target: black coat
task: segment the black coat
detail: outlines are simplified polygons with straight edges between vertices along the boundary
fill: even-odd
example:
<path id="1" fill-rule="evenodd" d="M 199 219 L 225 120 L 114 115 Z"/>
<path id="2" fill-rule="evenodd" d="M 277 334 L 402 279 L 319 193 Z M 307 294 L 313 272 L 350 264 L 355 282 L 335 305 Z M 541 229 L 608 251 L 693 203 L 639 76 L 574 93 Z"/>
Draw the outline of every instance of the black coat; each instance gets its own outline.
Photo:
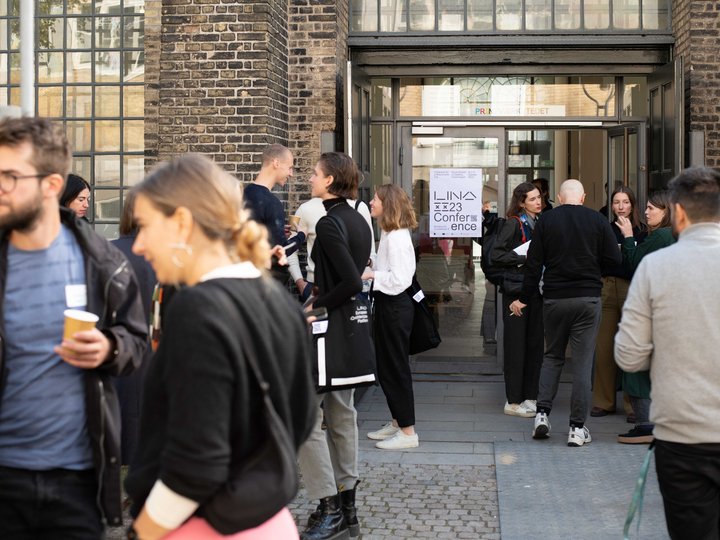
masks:
<path id="1" fill-rule="evenodd" d="M 85 371 L 85 382 L 87 426 L 93 452 L 94 467 L 98 476 L 99 498 L 104 518 L 109 525 L 117 526 L 122 524 L 120 477 L 120 418 L 118 401 L 112 381 L 113 376 L 130 373 L 139 366 L 147 344 L 147 328 L 135 274 L 123 254 L 102 237 L 94 232 L 89 224 L 75 217 L 72 211 L 61 208 L 61 220 L 76 237 L 85 258 L 87 301 L 86 310 L 99 316 L 97 327 L 110 339 L 114 347 L 108 359 L 98 368 Z M 8 231 L 0 229 L 0 298 L 4 298 L 7 269 Z M 0 338 L 3 344 L 0 354 L 0 395 L 4 390 L 6 377 L 3 317 L 3 305 L 0 301 Z"/>
<path id="2" fill-rule="evenodd" d="M 526 256 L 517 254 L 514 249 L 523 244 L 523 231 L 519 220 L 514 217 L 509 216 L 498 232 L 496 241 L 490 255 L 490 259 L 491 265 L 504 268 L 506 273 L 511 273 L 521 275 L 524 273 L 524 264 L 526 260 Z M 501 283 L 501 291 L 505 293 Z M 532 238 L 526 238 L 526 242 Z"/>
<path id="3" fill-rule="evenodd" d="M 315 265 L 315 284 L 319 290 L 319 295 L 314 303 L 314 307 L 326 307 L 329 311 L 342 305 L 354 295 L 362 291 L 362 273 L 368 262 L 371 250 L 371 232 L 366 221 L 354 208 L 347 204 L 345 199 L 338 198 L 322 201 L 329 216 L 334 216 L 345 224 L 348 237 L 344 239 L 338 227 L 329 217 L 325 216 L 319 220 L 316 226 L 317 235 L 311 255 Z"/>
<path id="4" fill-rule="evenodd" d="M 212 279 L 177 291 L 168 307 L 163 326 L 163 335 L 146 377 L 140 427 L 140 444 L 125 485 L 133 503 L 132 514 L 139 513 L 158 478 L 173 491 L 201 503 L 198 514 L 202 515 L 202 506 L 229 478 L 231 465 L 251 458 L 268 436 L 264 417 L 262 393 L 245 357 L 253 348 L 256 361 L 269 387 L 270 397 L 297 450 L 310 433 L 316 414 L 315 390 L 311 375 L 311 342 L 306 321 L 299 305 L 277 282 L 268 278 L 251 279 Z M 253 341 L 253 347 L 243 344 L 237 327 L 243 325 Z M 291 501 L 277 501 L 280 508 Z"/>

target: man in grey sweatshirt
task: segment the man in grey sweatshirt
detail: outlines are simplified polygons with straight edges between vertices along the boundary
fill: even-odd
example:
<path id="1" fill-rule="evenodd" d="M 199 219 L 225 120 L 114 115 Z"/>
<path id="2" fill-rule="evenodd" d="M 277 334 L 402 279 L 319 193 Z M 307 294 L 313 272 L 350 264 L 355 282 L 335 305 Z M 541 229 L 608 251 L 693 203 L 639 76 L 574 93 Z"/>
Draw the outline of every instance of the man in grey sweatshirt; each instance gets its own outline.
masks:
<path id="1" fill-rule="evenodd" d="M 671 538 L 720 539 L 720 282 L 718 278 L 720 267 L 720 173 L 710 168 L 692 168 L 684 171 L 670 183 L 673 229 L 680 235 L 678 243 L 644 257 L 634 276 L 624 307 L 619 330 L 615 338 L 615 359 L 622 369 L 631 372 L 649 370 L 652 384 L 651 419 L 654 423 L 656 468 L 664 504 L 667 525 Z"/>

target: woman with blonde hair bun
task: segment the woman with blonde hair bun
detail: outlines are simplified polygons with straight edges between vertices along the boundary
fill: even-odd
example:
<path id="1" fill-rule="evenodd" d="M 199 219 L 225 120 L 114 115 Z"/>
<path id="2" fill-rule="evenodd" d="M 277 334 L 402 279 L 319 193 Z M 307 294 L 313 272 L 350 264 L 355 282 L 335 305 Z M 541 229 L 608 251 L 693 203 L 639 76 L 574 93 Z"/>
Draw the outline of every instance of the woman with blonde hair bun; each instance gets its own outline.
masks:
<path id="1" fill-rule="evenodd" d="M 269 397 L 295 451 L 308 435 L 315 412 L 309 406 L 315 393 L 310 374 L 310 342 L 305 318 L 295 300 L 265 273 L 271 254 L 265 230 L 247 218 L 238 181 L 207 158 L 190 153 L 155 168 L 136 189 L 134 213 L 138 231 L 132 251 L 150 261 L 160 282 L 185 285 L 174 296 L 164 317 L 162 341 L 147 371 L 140 421 L 138 449 L 125 486 L 134 504 L 131 513 L 135 519 L 128 538 L 204 539 L 225 538 L 248 540 L 298 537 L 296 527 L 286 506 L 295 494 L 278 492 L 271 478 L 259 485 L 252 502 L 223 515 L 215 504 L 228 484 L 271 438 L 260 379 L 269 385 Z"/>

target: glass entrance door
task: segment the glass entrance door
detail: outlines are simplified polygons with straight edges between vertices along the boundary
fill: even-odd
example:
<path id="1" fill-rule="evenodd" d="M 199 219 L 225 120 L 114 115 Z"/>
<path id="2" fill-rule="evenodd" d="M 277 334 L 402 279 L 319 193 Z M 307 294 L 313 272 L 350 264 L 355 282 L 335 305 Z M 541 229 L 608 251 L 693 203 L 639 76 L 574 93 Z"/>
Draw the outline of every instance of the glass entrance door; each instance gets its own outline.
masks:
<path id="1" fill-rule="evenodd" d="M 647 170 L 645 152 L 645 124 L 627 124 L 608 129 L 608 172 L 607 201 L 611 193 L 619 186 L 626 186 L 631 188 L 642 205 L 646 199 L 646 176 Z"/>
<path id="2" fill-rule="evenodd" d="M 433 363 L 438 371 L 443 370 L 464 372 L 463 365 L 472 372 L 497 372 L 496 317 L 496 288 L 485 280 L 480 266 L 482 226 L 479 222 L 475 236 L 448 236 L 435 232 L 430 224 L 439 208 L 431 206 L 431 191 L 440 185 L 430 183 L 440 172 L 455 169 L 471 169 L 476 192 L 482 194 L 482 207 L 486 217 L 504 206 L 505 137 L 503 129 L 444 128 L 441 135 L 413 134 L 409 126 L 403 129 L 402 150 L 402 184 L 412 196 L 419 224 L 414 234 L 418 278 L 438 324 L 443 341 L 439 347 L 423 354 L 418 360 Z"/>

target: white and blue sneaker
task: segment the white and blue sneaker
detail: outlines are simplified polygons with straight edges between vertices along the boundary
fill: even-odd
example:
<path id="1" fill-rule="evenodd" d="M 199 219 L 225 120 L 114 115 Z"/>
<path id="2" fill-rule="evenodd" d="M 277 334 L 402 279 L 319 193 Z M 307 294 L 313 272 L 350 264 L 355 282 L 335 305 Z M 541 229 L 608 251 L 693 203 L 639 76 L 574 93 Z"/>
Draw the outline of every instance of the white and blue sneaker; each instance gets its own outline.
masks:
<path id="1" fill-rule="evenodd" d="M 544 439 L 549 437 L 549 433 L 551 428 L 547 413 L 539 412 L 535 415 L 534 426 L 532 437 L 535 439 Z"/>

